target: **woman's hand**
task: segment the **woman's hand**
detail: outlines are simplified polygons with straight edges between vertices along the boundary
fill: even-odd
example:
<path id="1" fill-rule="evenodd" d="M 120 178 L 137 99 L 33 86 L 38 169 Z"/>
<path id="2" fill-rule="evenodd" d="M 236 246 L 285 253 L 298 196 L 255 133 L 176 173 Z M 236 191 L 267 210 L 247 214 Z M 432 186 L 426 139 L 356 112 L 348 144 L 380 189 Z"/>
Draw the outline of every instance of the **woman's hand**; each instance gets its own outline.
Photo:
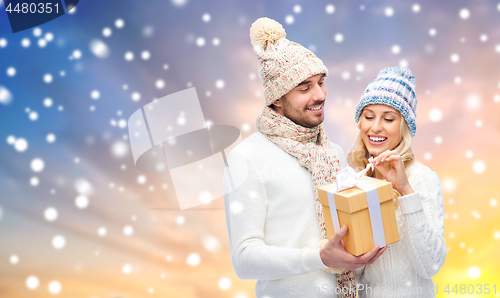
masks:
<path id="1" fill-rule="evenodd" d="M 375 158 L 369 160 L 375 167 L 383 176 L 387 181 L 392 183 L 393 188 L 397 190 L 401 195 L 405 195 L 410 194 L 414 192 L 409 183 L 408 180 L 403 162 L 400 156 L 396 150 L 387 150 L 379 155 Z M 385 168 L 383 163 L 389 164 L 390 168 L 388 169 Z"/>

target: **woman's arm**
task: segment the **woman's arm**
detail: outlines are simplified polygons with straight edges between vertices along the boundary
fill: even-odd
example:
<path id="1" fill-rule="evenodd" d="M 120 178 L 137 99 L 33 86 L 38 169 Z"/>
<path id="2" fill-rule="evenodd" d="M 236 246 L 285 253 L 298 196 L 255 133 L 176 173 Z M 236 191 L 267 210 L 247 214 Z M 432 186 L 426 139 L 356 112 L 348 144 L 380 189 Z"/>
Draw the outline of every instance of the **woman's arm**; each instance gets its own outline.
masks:
<path id="1" fill-rule="evenodd" d="M 441 186 L 439 176 L 435 172 L 425 169 L 425 171 L 414 173 L 417 176 L 415 182 L 412 186 L 415 192 L 398 198 L 401 210 L 405 219 L 406 225 L 405 231 L 409 240 L 409 254 L 414 268 L 419 275 L 425 278 L 430 278 L 436 274 L 444 264 L 447 252 L 444 236 L 444 205 Z"/>

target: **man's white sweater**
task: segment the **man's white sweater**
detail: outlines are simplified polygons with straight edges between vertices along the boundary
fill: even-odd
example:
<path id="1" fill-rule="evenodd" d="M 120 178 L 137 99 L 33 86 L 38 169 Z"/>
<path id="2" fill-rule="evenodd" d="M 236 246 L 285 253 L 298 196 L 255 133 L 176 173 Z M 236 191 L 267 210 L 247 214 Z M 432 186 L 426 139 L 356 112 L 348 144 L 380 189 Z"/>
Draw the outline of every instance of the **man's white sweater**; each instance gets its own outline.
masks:
<path id="1" fill-rule="evenodd" d="M 257 131 L 232 150 L 228 159 L 228 166 L 224 174 L 224 194 L 232 189 L 232 184 L 242 184 L 224 197 L 232 263 L 237 275 L 242 279 L 257 279 L 256 290 L 256 297 L 290 297 L 336 297 L 335 292 L 336 276 L 319 269 L 326 267 L 321 260 L 318 245 L 322 238 L 317 216 L 311 174 L 306 168 L 301 166 L 296 158 L 290 155 Z M 337 155 L 343 168 L 346 164 L 344 153 L 340 146 L 331 143 L 331 147 Z"/>

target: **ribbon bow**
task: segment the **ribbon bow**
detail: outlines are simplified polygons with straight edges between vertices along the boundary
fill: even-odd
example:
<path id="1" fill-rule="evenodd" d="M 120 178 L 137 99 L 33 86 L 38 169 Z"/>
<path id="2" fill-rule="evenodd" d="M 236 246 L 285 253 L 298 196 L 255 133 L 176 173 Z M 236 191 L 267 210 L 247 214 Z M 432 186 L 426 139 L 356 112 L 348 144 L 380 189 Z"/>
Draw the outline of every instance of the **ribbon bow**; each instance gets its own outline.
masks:
<path id="1" fill-rule="evenodd" d="M 340 191 L 357 186 L 358 182 L 359 179 L 370 169 L 374 170 L 374 167 L 372 163 L 368 163 L 365 169 L 357 173 L 356 173 L 352 167 L 348 166 L 340 170 L 337 175 L 336 178 L 337 191 Z"/>

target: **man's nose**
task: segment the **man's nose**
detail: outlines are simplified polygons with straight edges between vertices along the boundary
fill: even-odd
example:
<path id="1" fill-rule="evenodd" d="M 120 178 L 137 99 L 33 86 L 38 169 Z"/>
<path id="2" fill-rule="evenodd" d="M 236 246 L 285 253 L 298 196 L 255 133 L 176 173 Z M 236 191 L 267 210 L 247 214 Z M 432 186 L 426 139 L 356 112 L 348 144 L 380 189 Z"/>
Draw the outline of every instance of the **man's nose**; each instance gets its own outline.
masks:
<path id="1" fill-rule="evenodd" d="M 326 97 L 326 93 L 320 85 L 316 84 L 315 86 L 314 84 L 314 91 L 313 89 L 314 94 L 312 99 L 315 101 L 319 101 L 322 100 Z"/>

